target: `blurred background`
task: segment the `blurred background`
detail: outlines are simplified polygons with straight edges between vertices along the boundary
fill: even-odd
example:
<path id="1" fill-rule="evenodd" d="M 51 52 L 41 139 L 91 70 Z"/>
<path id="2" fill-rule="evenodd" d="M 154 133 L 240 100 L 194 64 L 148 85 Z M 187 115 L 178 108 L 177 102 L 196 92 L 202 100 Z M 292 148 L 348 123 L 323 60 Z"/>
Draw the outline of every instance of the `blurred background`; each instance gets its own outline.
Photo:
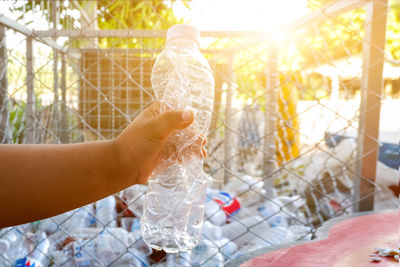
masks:
<path id="1" fill-rule="evenodd" d="M 70 212 L 46 220 L 0 230 L 0 238 L 5 245 L 0 247 L 0 266 L 12 266 L 17 259 L 29 254 L 37 256 L 44 265 L 69 266 L 221 266 L 253 250 L 297 240 L 315 239 L 315 231 L 330 218 L 358 211 L 398 208 L 399 184 L 398 170 L 400 163 L 399 146 L 400 123 L 396 115 L 400 113 L 400 0 L 353 1 L 303 0 L 262 1 L 250 0 L 102 1 L 59 0 L 51 1 L 1 1 L 0 16 L 0 139 L 2 143 L 73 143 L 114 138 L 146 107 L 155 100 L 150 80 L 153 63 L 165 45 L 166 31 L 173 24 L 186 23 L 198 27 L 202 33 L 200 48 L 212 68 L 215 80 L 214 111 L 209 133 L 204 169 L 209 176 L 203 235 L 199 245 L 190 252 L 171 254 L 151 250 L 141 239 L 138 222 L 142 213 L 144 186 L 134 186 L 115 195 Z"/>

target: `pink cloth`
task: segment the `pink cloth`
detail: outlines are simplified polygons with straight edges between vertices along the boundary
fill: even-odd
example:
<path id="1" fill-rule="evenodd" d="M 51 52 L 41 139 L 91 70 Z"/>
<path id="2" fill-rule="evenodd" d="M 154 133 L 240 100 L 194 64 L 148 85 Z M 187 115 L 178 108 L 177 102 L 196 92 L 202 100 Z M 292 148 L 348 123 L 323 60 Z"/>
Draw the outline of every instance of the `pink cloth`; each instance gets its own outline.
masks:
<path id="1" fill-rule="evenodd" d="M 388 247 L 395 248 L 399 245 L 400 223 L 400 213 L 395 211 L 361 216 L 343 221 L 333 226 L 329 231 L 328 238 L 322 240 L 277 250 L 269 252 L 243 263 L 240 267 L 256 267 L 260 266 L 295 267 L 309 267 L 318 266 L 329 267 L 377 266 L 381 267 L 386 266 L 399 266 L 399 263 L 390 258 L 382 258 L 381 262 L 371 262 L 369 255 L 375 253 L 374 248 L 379 247 Z"/>

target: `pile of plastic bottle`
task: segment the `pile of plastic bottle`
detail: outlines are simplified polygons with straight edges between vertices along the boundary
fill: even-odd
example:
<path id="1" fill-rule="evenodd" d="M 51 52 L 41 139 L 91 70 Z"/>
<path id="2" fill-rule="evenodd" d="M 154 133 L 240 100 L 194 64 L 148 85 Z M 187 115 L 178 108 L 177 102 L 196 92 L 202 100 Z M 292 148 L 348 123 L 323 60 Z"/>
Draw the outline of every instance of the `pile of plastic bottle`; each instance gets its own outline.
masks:
<path id="1" fill-rule="evenodd" d="M 255 183 L 248 175 L 241 178 L 248 181 L 247 186 L 239 186 L 237 179 L 226 185 L 223 191 L 208 189 L 205 207 L 205 219 L 199 244 L 189 251 L 169 254 L 152 249 L 143 241 L 140 230 L 140 217 L 142 217 L 144 197 L 146 186 L 135 185 L 119 193 L 75 210 L 37 222 L 0 230 L 0 266 L 164 266 L 221 266 L 253 250 L 299 239 L 311 239 L 310 228 L 304 225 L 296 210 L 305 201 L 298 197 L 279 197 L 269 200 L 262 198 L 262 183 Z"/>

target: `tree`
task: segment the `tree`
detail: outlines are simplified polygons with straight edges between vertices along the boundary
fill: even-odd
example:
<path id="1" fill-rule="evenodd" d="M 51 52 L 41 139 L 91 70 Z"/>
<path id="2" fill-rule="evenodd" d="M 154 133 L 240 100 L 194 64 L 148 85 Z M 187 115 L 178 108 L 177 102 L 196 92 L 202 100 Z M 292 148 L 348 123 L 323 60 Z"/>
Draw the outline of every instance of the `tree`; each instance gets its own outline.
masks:
<path id="1" fill-rule="evenodd" d="M 361 53 L 362 49 L 362 37 L 364 32 L 365 12 L 363 8 L 359 9 L 353 10 L 340 15 L 335 18 L 326 20 L 326 21 L 314 27 L 313 31 L 319 34 L 307 34 L 310 38 L 306 41 L 307 45 L 300 50 L 305 54 L 310 45 L 314 51 L 321 51 L 321 53 L 327 60 L 330 58 L 339 59 L 347 55 Z M 387 22 L 385 50 L 389 56 L 389 60 L 400 60 L 400 0 L 389 0 L 389 8 Z M 335 1 L 330 0 L 308 0 L 308 5 L 311 10 L 319 9 L 325 5 Z M 310 65 L 314 64 L 312 54 L 308 59 Z"/>
<path id="2" fill-rule="evenodd" d="M 99 14 L 98 21 L 98 25 L 99 29 L 133 29 L 156 30 L 165 30 L 174 24 L 183 23 L 183 20 L 176 18 L 172 10 L 165 1 L 157 0 L 141 1 L 137 0 L 131 1 L 119 1 L 113 2 L 110 6 L 109 1 L 101 0 L 98 3 L 98 9 L 104 11 Z M 121 42 L 119 38 L 101 38 L 100 43 L 101 47 L 107 47 L 111 45 L 115 47 L 132 48 L 161 48 L 165 43 L 164 38 L 150 38 L 145 39 L 141 38 L 133 38 L 126 42 Z"/>
<path id="3" fill-rule="evenodd" d="M 183 23 L 183 19 L 179 19 L 174 15 L 173 11 L 166 1 L 158 0 L 152 0 L 142 1 L 138 0 L 124 1 L 115 1 L 100 0 L 91 3 L 98 6 L 96 11 L 97 15 L 97 29 L 134 29 L 157 30 L 164 30 L 177 23 Z M 22 15 L 17 19 L 28 18 L 27 24 L 32 23 L 29 19 L 28 11 L 41 12 L 49 23 L 49 27 L 52 20 L 52 6 L 57 4 L 57 13 L 58 23 L 64 29 L 84 29 L 84 26 L 80 24 L 80 17 L 75 14 L 81 11 L 83 6 L 87 5 L 88 1 L 78 0 L 80 1 L 68 1 L 62 0 L 56 1 L 47 1 L 39 0 L 29 1 L 24 5 L 15 0 L 15 3 L 11 9 L 22 12 Z M 100 38 L 99 43 L 101 48 L 113 47 L 126 48 L 142 48 L 143 46 L 156 48 L 164 44 L 164 39 L 157 39 L 153 38 L 145 40 L 136 38 L 121 42 L 119 38 Z M 79 37 L 74 39 L 79 41 Z M 169 4 L 173 5 L 173 1 Z M 188 4 L 184 3 L 188 8 Z"/>

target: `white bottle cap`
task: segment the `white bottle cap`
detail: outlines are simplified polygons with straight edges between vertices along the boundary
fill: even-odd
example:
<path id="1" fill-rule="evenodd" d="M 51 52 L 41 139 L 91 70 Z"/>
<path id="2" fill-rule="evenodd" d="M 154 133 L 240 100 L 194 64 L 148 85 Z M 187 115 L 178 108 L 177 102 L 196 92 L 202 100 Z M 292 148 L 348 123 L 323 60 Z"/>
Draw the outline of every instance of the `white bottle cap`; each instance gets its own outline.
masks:
<path id="1" fill-rule="evenodd" d="M 175 38 L 186 38 L 191 39 L 197 42 L 198 44 L 200 41 L 200 31 L 195 27 L 191 25 L 181 24 L 176 24 L 169 28 L 167 34 L 167 41 L 168 41 Z"/>

